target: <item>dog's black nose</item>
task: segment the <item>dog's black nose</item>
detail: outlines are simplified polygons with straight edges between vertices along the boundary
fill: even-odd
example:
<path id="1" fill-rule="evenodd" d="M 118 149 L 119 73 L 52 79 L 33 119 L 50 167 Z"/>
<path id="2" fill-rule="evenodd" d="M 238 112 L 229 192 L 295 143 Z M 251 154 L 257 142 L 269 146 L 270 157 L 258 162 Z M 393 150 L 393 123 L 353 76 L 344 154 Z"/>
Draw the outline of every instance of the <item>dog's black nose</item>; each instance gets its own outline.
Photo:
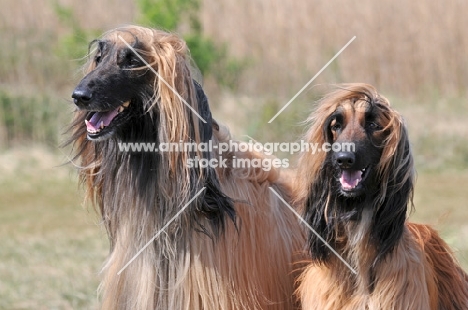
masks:
<path id="1" fill-rule="evenodd" d="M 338 152 L 336 153 L 335 154 L 335 160 L 339 167 L 344 169 L 352 167 L 356 161 L 355 154 L 351 152 Z"/>
<path id="2" fill-rule="evenodd" d="M 72 96 L 76 105 L 82 105 L 86 106 L 90 102 L 92 98 L 92 94 L 90 90 L 88 89 L 86 89 L 76 88 L 73 93 Z"/>

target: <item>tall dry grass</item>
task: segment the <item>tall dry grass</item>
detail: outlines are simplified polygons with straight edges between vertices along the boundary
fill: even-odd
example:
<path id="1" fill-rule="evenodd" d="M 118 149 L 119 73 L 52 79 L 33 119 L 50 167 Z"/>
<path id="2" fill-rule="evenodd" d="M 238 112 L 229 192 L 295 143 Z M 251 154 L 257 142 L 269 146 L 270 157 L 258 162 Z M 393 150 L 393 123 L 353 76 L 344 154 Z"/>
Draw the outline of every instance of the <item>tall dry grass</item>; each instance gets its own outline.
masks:
<path id="1" fill-rule="evenodd" d="M 437 1 L 412 1 L 396 0 L 374 1 L 370 0 L 356 1 L 337 0 L 325 1 L 240 0 L 236 1 L 204 0 L 203 21 L 207 34 L 229 43 L 235 56 L 252 58 L 252 65 L 246 73 L 241 89 L 257 94 L 281 94 L 289 96 L 292 91 L 298 90 L 347 42 L 354 36 L 358 37 L 329 69 L 325 71 L 317 81 L 321 83 L 359 81 L 374 84 L 380 89 L 405 95 L 429 91 L 436 89 L 442 92 L 465 93 L 468 85 L 468 37 L 465 32 L 468 27 L 468 2 L 459 0 Z"/>
<path id="2" fill-rule="evenodd" d="M 249 60 L 249 65 L 239 85 L 239 92 L 259 96 L 288 96 L 297 90 L 327 62 L 339 49 L 355 35 L 357 39 L 320 77 L 317 82 L 326 83 L 348 81 L 360 81 L 372 83 L 380 89 L 405 95 L 429 91 L 436 89 L 444 93 L 465 93 L 468 82 L 468 37 L 465 32 L 468 27 L 468 2 L 460 0 L 434 1 L 419 1 L 389 0 L 379 1 L 365 0 L 357 2 L 342 0 L 321 1 L 243 0 L 202 0 L 201 18 L 205 33 L 217 41 L 227 43 L 232 54 Z M 67 31 L 53 10 L 54 2 L 71 8 L 83 28 L 104 30 L 122 24 L 135 22 L 139 14 L 133 0 L 74 1 L 70 0 L 50 1 L 4 0 L 0 14 L 1 49 L 1 85 L 22 84 L 29 88 L 36 86 L 44 87 L 50 84 L 62 87 L 71 87 L 72 81 L 60 74 L 60 65 L 72 59 L 58 59 L 51 47 Z"/>

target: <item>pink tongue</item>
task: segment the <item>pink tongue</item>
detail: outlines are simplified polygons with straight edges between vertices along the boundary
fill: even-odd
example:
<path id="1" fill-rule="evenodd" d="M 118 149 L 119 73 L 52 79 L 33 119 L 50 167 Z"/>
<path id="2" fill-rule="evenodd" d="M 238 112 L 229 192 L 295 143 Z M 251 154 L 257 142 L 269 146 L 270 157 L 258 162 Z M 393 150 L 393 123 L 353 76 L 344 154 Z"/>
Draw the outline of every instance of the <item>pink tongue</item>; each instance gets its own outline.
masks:
<path id="1" fill-rule="evenodd" d="M 104 127 L 108 126 L 113 119 L 117 116 L 119 107 L 118 108 L 112 111 L 104 112 L 95 112 L 91 119 L 87 122 L 86 126 L 88 131 L 96 131 L 100 129 L 101 123 L 103 123 Z"/>
<path id="2" fill-rule="evenodd" d="M 362 179 L 361 177 L 362 175 L 362 171 L 358 170 L 343 170 L 340 178 L 340 182 L 344 190 L 345 189 L 352 189 L 357 186 Z"/>

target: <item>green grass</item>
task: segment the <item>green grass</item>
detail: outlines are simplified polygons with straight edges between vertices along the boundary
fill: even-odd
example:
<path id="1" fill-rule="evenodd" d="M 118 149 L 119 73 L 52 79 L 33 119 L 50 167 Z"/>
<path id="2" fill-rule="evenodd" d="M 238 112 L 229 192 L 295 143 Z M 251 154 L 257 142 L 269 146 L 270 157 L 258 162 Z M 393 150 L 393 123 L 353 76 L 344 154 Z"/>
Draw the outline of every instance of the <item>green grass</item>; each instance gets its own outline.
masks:
<path id="1" fill-rule="evenodd" d="M 0 178 L 0 309 L 92 309 L 97 307 L 97 288 L 99 281 L 98 273 L 106 255 L 107 247 L 105 235 L 98 226 L 94 211 L 87 211 L 81 204 L 82 199 L 74 177 L 70 176 L 67 168 L 52 168 L 61 163 L 41 163 L 35 157 L 27 161 L 28 155 L 18 160 L 19 154 L 15 154 L 13 168 Z"/>
<path id="2" fill-rule="evenodd" d="M 82 206 L 83 193 L 78 190 L 75 174 L 67 167 L 56 167 L 64 161 L 42 148 L 33 147 L 0 152 L 0 168 L 3 172 L 0 177 L 0 309 L 96 309 L 98 304 L 97 291 L 99 280 L 98 273 L 107 253 L 108 246 L 105 234 L 98 226 L 95 212 Z M 418 177 L 415 199 L 416 212 L 410 217 L 412 221 L 430 224 L 440 231 L 441 235 L 454 249 L 465 270 L 468 270 L 468 246 L 465 241 L 468 237 L 468 210 L 465 205 L 468 200 L 468 191 L 463 191 L 463 184 L 468 184 L 468 171 L 462 169 L 458 172 L 423 172 Z"/>

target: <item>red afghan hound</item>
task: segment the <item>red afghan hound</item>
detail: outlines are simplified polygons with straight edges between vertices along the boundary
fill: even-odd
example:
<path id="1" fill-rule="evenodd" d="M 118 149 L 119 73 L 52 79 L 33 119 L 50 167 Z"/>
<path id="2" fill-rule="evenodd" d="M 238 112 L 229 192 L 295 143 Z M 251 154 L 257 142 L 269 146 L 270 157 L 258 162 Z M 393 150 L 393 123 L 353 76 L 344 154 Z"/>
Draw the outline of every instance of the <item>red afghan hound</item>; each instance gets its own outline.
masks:
<path id="1" fill-rule="evenodd" d="M 72 94 L 77 109 L 71 129 L 71 139 L 80 167 L 80 176 L 89 196 L 98 208 L 110 240 L 110 252 L 102 271 L 103 280 L 100 287 L 103 309 L 294 309 L 294 289 L 293 262 L 295 253 L 299 252 L 306 240 L 294 216 L 269 189 L 271 185 L 287 199 L 291 201 L 291 189 L 287 176 L 276 169 L 266 171 L 260 168 L 234 168 L 233 158 L 264 159 L 264 155 L 256 153 L 242 153 L 237 150 L 222 152 L 219 167 L 189 164 L 189 160 L 218 159 L 218 151 L 193 149 L 182 152 L 131 152 L 121 150 L 122 143 L 148 142 L 158 146 L 164 143 L 211 143 L 214 147 L 231 139 L 228 131 L 212 119 L 207 99 L 200 85 L 192 79 L 187 46 L 178 36 L 158 30 L 132 26 L 126 26 L 108 32 L 90 45 L 93 55 L 86 67 L 86 74 Z"/>
<path id="2" fill-rule="evenodd" d="M 468 309 L 468 278 L 454 258 L 448 246 L 431 227 L 407 222 L 407 209 L 412 206 L 414 179 L 413 161 L 406 128 L 402 118 L 372 86 L 364 84 L 348 84 L 326 96 L 309 119 L 312 124 L 306 136 L 308 142 L 331 146 L 332 151 L 315 154 L 306 153 L 300 158 L 297 196 L 303 209 L 305 221 L 355 270 L 356 274 L 347 266 L 313 233 L 309 233 L 308 244 L 312 261 L 300 277 L 297 293 L 305 310 L 315 309 L 396 310 L 459 309 Z"/>

